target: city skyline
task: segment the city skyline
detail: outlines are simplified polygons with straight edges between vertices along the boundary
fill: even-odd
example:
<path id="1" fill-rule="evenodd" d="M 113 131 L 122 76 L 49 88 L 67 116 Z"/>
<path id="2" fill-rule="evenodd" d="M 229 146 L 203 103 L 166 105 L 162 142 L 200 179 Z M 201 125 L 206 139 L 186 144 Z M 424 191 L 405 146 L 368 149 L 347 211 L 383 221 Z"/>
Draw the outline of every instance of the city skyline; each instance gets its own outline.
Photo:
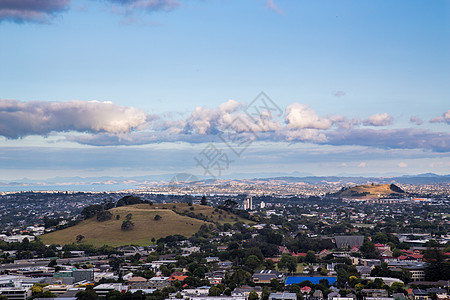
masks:
<path id="1" fill-rule="evenodd" d="M 316 175 L 333 175 L 414 174 L 425 173 L 448 174 L 450 167 L 450 110 L 447 91 L 450 68 L 450 4 L 444 0 L 427 3 L 416 1 L 328 1 L 318 2 L 294 1 L 220 1 L 128 0 L 83 1 L 79 0 L 15 1 L 0 0 L 0 38 L 8 46 L 0 48 L 0 159 L 1 180 L 12 180 L 25 177 L 35 179 L 59 177 L 134 176 L 184 172 L 216 178 L 239 173 L 306 173 Z M 221 155 L 222 170 L 202 168 L 201 156 L 212 149 Z M 230 131 L 240 136 L 239 150 L 230 145 Z"/>

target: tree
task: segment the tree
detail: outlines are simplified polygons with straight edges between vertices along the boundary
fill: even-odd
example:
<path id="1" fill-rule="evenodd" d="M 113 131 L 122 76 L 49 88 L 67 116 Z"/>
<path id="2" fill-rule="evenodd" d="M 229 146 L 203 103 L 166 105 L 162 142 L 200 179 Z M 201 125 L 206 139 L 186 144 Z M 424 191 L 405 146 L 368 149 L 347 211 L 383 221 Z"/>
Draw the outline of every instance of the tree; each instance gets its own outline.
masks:
<path id="1" fill-rule="evenodd" d="M 245 265 L 249 268 L 253 270 L 260 266 L 261 262 L 257 256 L 255 255 L 249 255 L 245 261 Z"/>
<path id="2" fill-rule="evenodd" d="M 310 263 L 315 263 L 316 261 L 316 255 L 314 251 L 310 250 L 308 251 L 307 252 L 307 253 L 305 257 L 305 262 Z"/>
<path id="3" fill-rule="evenodd" d="M 129 220 L 127 220 L 123 222 L 121 226 L 121 230 L 126 231 L 130 231 L 134 229 L 134 223 Z"/>
<path id="4" fill-rule="evenodd" d="M 97 214 L 97 221 L 101 222 L 106 221 L 112 219 L 112 215 L 113 216 L 111 212 L 107 211 L 99 211 Z"/>
<path id="5" fill-rule="evenodd" d="M 140 197 L 131 195 L 127 195 L 129 196 L 125 196 L 119 200 L 118 201 L 116 205 L 116 207 L 126 206 L 127 205 L 139 204 L 146 203 Z"/>
<path id="6" fill-rule="evenodd" d="M 80 234 L 76 236 L 76 242 L 79 243 L 85 238 L 83 235 Z"/>
<path id="7" fill-rule="evenodd" d="M 292 273 L 296 271 L 297 267 L 297 259 L 294 257 L 288 254 L 283 254 L 282 257 L 278 263 L 278 267 L 281 269 L 286 269 L 290 272 Z"/>
<path id="8" fill-rule="evenodd" d="M 99 204 L 94 204 L 96 205 L 91 205 L 84 208 L 83 209 L 81 213 L 82 216 L 86 219 L 90 218 L 94 216 L 99 212 L 104 210 L 103 206 Z"/>
<path id="9" fill-rule="evenodd" d="M 209 296 L 220 296 L 222 293 L 221 289 L 217 287 L 213 286 L 209 289 Z"/>
<path id="10" fill-rule="evenodd" d="M 361 253 L 362 253 L 365 258 L 378 258 L 378 254 L 376 248 L 375 249 L 375 244 L 367 239 L 366 239 L 363 244 L 360 248 Z"/>
<path id="11" fill-rule="evenodd" d="M 53 259 L 49 262 L 48 267 L 55 267 L 57 264 L 57 260 L 55 259 Z"/>
<path id="12" fill-rule="evenodd" d="M 93 288 L 88 288 L 85 290 L 79 291 L 76 295 L 77 299 L 82 300 L 96 300 L 97 298 L 97 296 Z"/>
<path id="13" fill-rule="evenodd" d="M 201 205 L 207 205 L 207 200 L 205 195 L 203 195 L 201 199 Z"/>
<path id="14" fill-rule="evenodd" d="M 249 293 L 248 300 L 258 300 L 259 298 L 258 294 L 256 293 L 258 292 L 252 291 Z"/>
<path id="15" fill-rule="evenodd" d="M 393 252 L 393 257 L 397 258 L 398 257 L 404 254 L 403 253 L 402 251 L 398 249 L 395 249 L 391 252 Z"/>
<path id="16" fill-rule="evenodd" d="M 425 270 L 425 280 L 432 281 L 442 280 L 446 280 L 450 279 L 450 262 L 444 260 L 444 256 L 440 249 L 436 248 L 432 248 L 428 247 L 424 254 L 424 259 L 429 262 L 428 266 Z"/>
<path id="17" fill-rule="evenodd" d="M 251 274 L 241 268 L 240 268 L 234 272 L 232 276 L 232 280 L 234 283 L 243 285 L 247 283 L 250 279 L 251 278 Z"/>
<path id="18" fill-rule="evenodd" d="M 270 294 L 269 287 L 267 286 L 263 286 L 262 290 L 261 299 L 262 300 L 268 300 Z"/>

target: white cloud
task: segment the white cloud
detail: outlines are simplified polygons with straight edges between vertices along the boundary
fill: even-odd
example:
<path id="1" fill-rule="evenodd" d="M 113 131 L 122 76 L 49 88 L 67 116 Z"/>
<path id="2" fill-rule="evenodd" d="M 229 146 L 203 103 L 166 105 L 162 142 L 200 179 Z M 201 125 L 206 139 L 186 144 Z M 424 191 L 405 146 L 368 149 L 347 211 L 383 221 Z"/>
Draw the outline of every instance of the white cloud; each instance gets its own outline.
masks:
<path id="1" fill-rule="evenodd" d="M 287 124 L 287 128 L 292 129 L 323 129 L 321 130 L 329 129 L 332 125 L 331 119 L 325 118 L 320 118 L 313 109 L 306 105 L 298 103 L 293 103 L 286 108 L 285 120 Z"/>
<path id="2" fill-rule="evenodd" d="M 364 126 L 387 126 L 392 124 L 393 122 L 393 117 L 386 113 L 387 112 L 380 114 L 375 114 L 371 116 L 367 119 L 362 122 Z"/>
<path id="3" fill-rule="evenodd" d="M 399 162 L 397 166 L 401 168 L 405 168 L 409 166 L 407 164 L 403 162 Z"/>
<path id="4" fill-rule="evenodd" d="M 366 162 L 362 162 L 358 164 L 358 167 L 363 168 L 367 166 L 367 163 Z"/>
<path id="5" fill-rule="evenodd" d="M 450 124 L 450 109 L 448 110 L 441 115 L 443 116 L 437 117 L 435 118 L 430 121 L 432 123 L 445 123 Z"/>

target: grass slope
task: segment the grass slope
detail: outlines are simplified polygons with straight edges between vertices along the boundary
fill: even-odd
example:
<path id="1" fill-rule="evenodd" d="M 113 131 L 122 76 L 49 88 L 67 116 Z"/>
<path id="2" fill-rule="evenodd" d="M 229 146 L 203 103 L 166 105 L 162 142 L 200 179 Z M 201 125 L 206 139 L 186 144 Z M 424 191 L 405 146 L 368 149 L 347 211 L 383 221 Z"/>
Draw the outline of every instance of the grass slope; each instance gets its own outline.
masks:
<path id="1" fill-rule="evenodd" d="M 76 241 L 76 236 L 80 234 L 85 237 L 82 242 L 96 246 L 108 245 L 113 246 L 130 245 L 128 244 L 141 245 L 150 245 L 152 238 L 158 239 L 170 235 L 178 234 L 189 237 L 196 233 L 203 224 L 211 224 L 204 221 L 177 214 L 173 211 L 168 209 L 156 209 L 146 204 L 135 205 L 116 208 L 110 210 L 113 215 L 113 219 L 102 222 L 98 222 L 95 217 L 85 220 L 74 226 L 47 234 L 40 236 L 41 240 L 46 244 L 70 244 Z M 132 217 L 131 221 L 135 224 L 134 230 L 128 231 L 122 231 L 121 226 L 127 214 L 131 213 Z M 158 213 L 162 218 L 157 221 L 153 219 Z M 120 215 L 120 219 L 116 221 L 116 215 Z"/>
<path id="2" fill-rule="evenodd" d="M 151 206 L 147 204 L 141 204 L 114 208 L 109 211 L 113 214 L 113 219 L 102 222 L 98 222 L 95 217 L 85 220 L 74 226 L 62 230 L 56 231 L 40 236 L 40 239 L 46 244 L 58 244 L 62 245 L 76 242 L 76 236 L 81 234 L 85 237 L 82 242 L 96 246 L 109 245 L 114 247 L 124 245 L 150 245 L 152 238 L 158 239 L 170 235 L 178 234 L 189 237 L 196 233 L 203 224 L 212 224 L 209 222 L 228 223 L 232 224 L 238 221 L 243 222 L 249 222 L 249 220 L 244 219 L 228 212 L 219 210 L 215 211 L 213 207 L 197 205 L 190 206 L 186 203 L 173 203 L 169 204 L 155 204 Z M 121 226 L 127 214 L 131 213 L 132 217 L 131 221 L 135 224 L 134 230 L 128 231 L 122 231 Z M 190 212 L 208 217 L 208 222 L 187 216 L 183 216 L 176 213 Z M 154 218 L 158 213 L 162 218 L 157 221 Z M 120 215 L 120 219 L 116 220 L 116 215 Z"/>
<path id="3" fill-rule="evenodd" d="M 392 194 L 397 194 L 400 192 L 393 190 L 391 184 L 382 184 L 380 185 L 362 185 L 353 187 L 340 192 L 339 195 L 343 198 L 353 198 L 370 199 L 388 196 Z M 394 186 L 394 190 L 395 188 L 399 189 L 398 187 Z"/>

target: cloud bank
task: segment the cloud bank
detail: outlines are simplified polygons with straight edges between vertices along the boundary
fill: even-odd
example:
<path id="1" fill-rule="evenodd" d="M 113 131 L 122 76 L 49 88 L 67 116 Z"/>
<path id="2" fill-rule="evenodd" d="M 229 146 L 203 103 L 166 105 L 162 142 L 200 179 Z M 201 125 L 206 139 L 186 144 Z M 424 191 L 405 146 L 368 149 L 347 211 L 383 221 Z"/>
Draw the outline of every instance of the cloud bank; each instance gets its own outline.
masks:
<path id="1" fill-rule="evenodd" d="M 115 134 L 130 132 L 131 130 L 144 128 L 151 117 L 141 110 L 129 107 L 118 106 L 109 102 L 87 101 L 53 102 L 21 102 L 14 100 L 0 100 L 0 135 L 13 139 L 31 135 L 47 135 L 52 132 L 62 132 L 71 131 L 97 133 L 106 132 Z"/>
<path id="2" fill-rule="evenodd" d="M 436 132 L 426 129 L 408 128 L 394 129 L 385 127 L 393 124 L 394 118 L 387 113 L 375 114 L 364 120 L 356 118 L 350 119 L 340 115 L 320 115 L 306 104 L 293 103 L 285 108 L 284 119 L 273 118 L 270 110 L 261 110 L 259 119 L 246 114 L 247 104 L 229 100 L 215 108 L 197 107 L 186 117 L 181 117 L 177 114 L 167 114 L 159 116 L 152 116 L 136 108 L 119 106 L 109 102 L 85 101 L 55 102 L 21 102 L 14 100 L 0 100 L 0 135 L 14 140 L 29 135 L 38 135 L 45 136 L 54 132 L 71 132 L 65 135 L 66 140 L 82 144 L 98 146 L 155 144 L 165 142 L 208 143 L 212 141 L 219 141 L 219 137 L 225 133 L 231 133 L 243 139 L 255 138 L 261 142 L 311 143 L 315 144 L 341 146 L 353 145 L 385 149 L 419 149 L 437 152 L 450 152 L 450 134 L 445 132 Z M 432 122 L 447 122 L 446 113 Z M 418 123 L 418 117 L 410 120 Z"/>
<path id="3" fill-rule="evenodd" d="M 62 12 L 69 8 L 71 0 L 0 0 L 0 22 L 5 21 L 20 23 L 30 22 L 41 23 L 49 23 L 51 19 L 58 13 Z"/>

